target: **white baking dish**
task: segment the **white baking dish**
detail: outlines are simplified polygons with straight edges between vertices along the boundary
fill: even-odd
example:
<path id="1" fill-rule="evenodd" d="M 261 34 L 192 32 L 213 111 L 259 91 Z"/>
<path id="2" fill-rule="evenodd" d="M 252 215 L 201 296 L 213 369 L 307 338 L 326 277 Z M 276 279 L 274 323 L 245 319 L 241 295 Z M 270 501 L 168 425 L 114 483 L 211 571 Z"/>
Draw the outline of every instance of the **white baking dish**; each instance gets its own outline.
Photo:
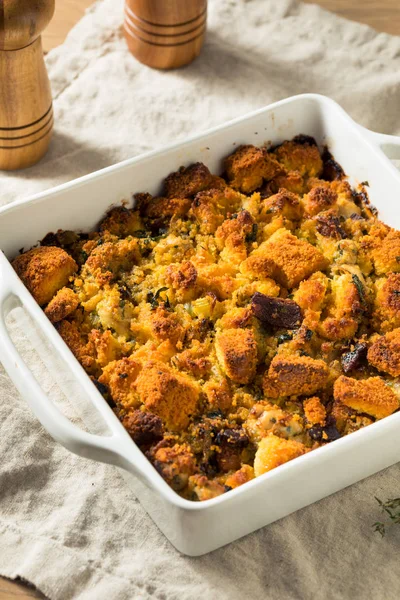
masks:
<path id="1" fill-rule="evenodd" d="M 354 183 L 368 180 L 371 201 L 379 210 L 381 219 L 400 229 L 400 210 L 395 204 L 400 195 L 400 174 L 382 151 L 400 153 L 400 138 L 373 133 L 356 124 L 335 102 L 322 96 L 308 94 L 287 99 L 173 146 L 132 159 L 6 207 L 0 209 L 0 269 L 0 359 L 14 383 L 40 421 L 53 437 L 71 451 L 88 458 L 113 464 L 126 470 L 136 495 L 155 522 L 176 548 L 186 554 L 196 556 L 211 551 L 341 489 L 400 460 L 400 413 L 394 415 L 288 463 L 222 496 L 198 504 L 182 499 L 170 488 L 138 449 L 54 328 L 15 274 L 9 263 L 21 247 L 29 248 L 46 234 L 59 228 L 88 230 L 94 227 L 109 206 L 131 198 L 133 193 L 141 191 L 156 193 L 163 178 L 181 165 L 202 161 L 214 172 L 220 172 L 221 159 L 242 143 L 259 144 L 266 142 L 276 143 L 300 133 L 314 136 L 321 145 L 326 144 Z M 111 435 L 103 437 L 84 432 L 70 423 L 46 396 L 18 353 L 7 332 L 5 317 L 12 308 L 22 304 L 40 327 L 90 397 L 94 411 L 98 411 L 108 426 Z"/>

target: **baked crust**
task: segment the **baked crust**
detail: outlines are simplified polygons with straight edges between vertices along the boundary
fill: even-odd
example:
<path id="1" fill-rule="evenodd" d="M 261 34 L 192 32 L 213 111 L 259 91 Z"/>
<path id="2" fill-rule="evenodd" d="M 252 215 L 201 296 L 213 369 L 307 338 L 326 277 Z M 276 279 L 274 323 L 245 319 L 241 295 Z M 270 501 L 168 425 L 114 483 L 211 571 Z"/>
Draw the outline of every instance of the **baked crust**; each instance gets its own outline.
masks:
<path id="1" fill-rule="evenodd" d="M 196 501 L 214 498 L 280 465 L 387 416 L 400 408 L 397 379 L 400 375 L 400 233 L 380 222 L 367 202 L 365 188 L 352 189 L 343 172 L 328 152 L 321 154 L 314 139 L 303 135 L 269 149 L 245 144 L 224 160 L 224 176 L 212 174 L 206 165 L 197 162 L 168 175 L 158 197 L 145 192 L 135 194 L 134 204 L 114 207 L 104 216 L 96 230 L 88 233 L 60 231 L 46 235 L 40 246 L 15 258 L 14 267 L 131 436 L 171 487 L 185 498 Z"/>

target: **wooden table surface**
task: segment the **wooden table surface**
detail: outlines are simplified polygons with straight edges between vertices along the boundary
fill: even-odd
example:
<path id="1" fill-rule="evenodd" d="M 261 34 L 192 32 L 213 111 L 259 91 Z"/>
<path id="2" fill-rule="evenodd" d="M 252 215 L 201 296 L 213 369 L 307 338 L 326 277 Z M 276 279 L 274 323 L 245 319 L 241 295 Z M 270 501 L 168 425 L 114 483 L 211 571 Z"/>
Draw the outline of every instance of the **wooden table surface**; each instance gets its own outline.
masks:
<path id="1" fill-rule="evenodd" d="M 303 0 L 308 3 L 316 3 L 349 19 L 365 23 L 379 30 L 393 34 L 400 35 L 400 0 L 315 0 Z M 43 36 L 43 45 L 46 52 L 63 42 L 68 32 L 83 15 L 87 7 L 92 4 L 94 0 L 57 0 L 55 16 Z M 22 600 L 43 599 L 44 596 L 24 584 L 12 582 L 0 577 L 0 600 Z"/>

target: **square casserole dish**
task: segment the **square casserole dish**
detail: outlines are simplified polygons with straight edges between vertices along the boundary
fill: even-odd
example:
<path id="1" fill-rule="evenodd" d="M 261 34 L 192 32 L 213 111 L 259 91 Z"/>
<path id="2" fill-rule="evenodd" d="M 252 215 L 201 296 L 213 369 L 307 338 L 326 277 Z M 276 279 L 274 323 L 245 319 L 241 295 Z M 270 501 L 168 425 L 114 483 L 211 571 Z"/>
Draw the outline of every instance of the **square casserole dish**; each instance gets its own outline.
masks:
<path id="1" fill-rule="evenodd" d="M 285 464 L 219 497 L 198 503 L 183 499 L 170 488 L 135 444 L 57 332 L 12 269 L 10 262 L 21 247 L 30 248 L 51 231 L 62 230 L 92 230 L 109 207 L 131 198 L 133 193 L 145 190 L 155 195 L 162 180 L 179 166 L 202 161 L 215 173 L 220 173 L 223 158 L 241 144 L 278 143 L 301 133 L 314 136 L 320 146 L 327 145 L 354 185 L 368 179 L 370 199 L 379 211 L 380 218 L 393 227 L 400 228 L 400 207 L 393 205 L 393 199 L 400 196 L 400 174 L 384 153 L 400 158 L 400 138 L 371 132 L 358 125 L 332 100 L 319 95 L 305 94 L 284 100 L 178 144 L 121 163 L 0 209 L 0 359 L 15 385 L 34 413 L 54 439 L 76 454 L 123 468 L 128 474 L 129 482 L 135 494 L 157 525 L 174 546 L 185 555 L 198 556 L 214 550 L 397 462 L 400 457 L 400 412 Z M 14 346 L 4 321 L 11 309 L 22 305 L 35 321 L 90 398 L 92 409 L 103 418 L 110 432 L 108 436 L 94 435 L 75 427 L 46 396 Z"/>

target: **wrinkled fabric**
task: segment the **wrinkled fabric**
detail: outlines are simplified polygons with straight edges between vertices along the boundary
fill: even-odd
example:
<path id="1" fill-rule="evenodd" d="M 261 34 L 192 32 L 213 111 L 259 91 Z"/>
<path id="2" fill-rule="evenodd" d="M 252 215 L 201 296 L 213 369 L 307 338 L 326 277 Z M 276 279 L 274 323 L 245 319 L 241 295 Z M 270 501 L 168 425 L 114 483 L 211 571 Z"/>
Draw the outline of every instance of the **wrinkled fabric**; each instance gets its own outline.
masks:
<path id="1" fill-rule="evenodd" d="M 0 574 L 9 578 L 21 577 L 33 583 L 52 600 L 126 600 L 134 598 L 163 600 L 234 599 L 244 598 L 280 600 L 399 599 L 398 557 L 400 532 L 394 529 L 382 540 L 370 525 L 381 517 L 374 496 L 385 498 L 400 495 L 400 465 L 394 466 L 209 555 L 198 558 L 187 558 L 176 552 L 145 513 L 118 469 L 76 457 L 52 440 L 32 414 L 0 366 Z M 41 163 L 25 171 L 0 175 L 0 204 L 5 204 L 237 117 L 274 101 L 302 92 L 319 92 L 333 97 L 360 123 L 376 131 L 400 135 L 400 39 L 342 19 L 315 6 L 287 0 L 209 0 L 208 36 L 200 58 L 186 68 L 169 72 L 155 71 L 137 62 L 128 52 L 120 29 L 123 11 L 123 0 L 103 0 L 97 3 L 70 33 L 65 43 L 45 57 L 53 89 L 56 122 L 53 143 Z M 8 323 L 14 339 L 45 391 L 72 421 L 84 427 L 89 421 L 83 395 L 21 308 L 12 314 Z"/>

